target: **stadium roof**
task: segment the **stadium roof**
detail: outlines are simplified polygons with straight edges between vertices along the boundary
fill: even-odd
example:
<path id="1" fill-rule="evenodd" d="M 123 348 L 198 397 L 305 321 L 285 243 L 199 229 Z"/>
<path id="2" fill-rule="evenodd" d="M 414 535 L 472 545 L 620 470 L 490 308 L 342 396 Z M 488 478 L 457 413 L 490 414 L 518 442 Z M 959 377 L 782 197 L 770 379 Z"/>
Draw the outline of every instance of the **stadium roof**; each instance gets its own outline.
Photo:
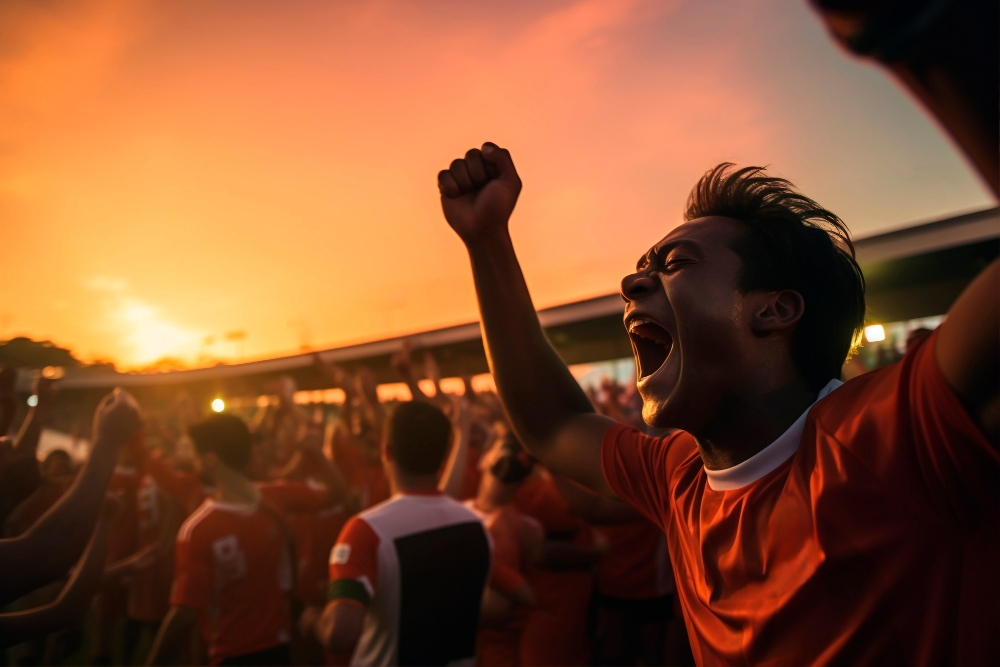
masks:
<path id="1" fill-rule="evenodd" d="M 943 314 L 968 282 L 1000 253 L 1000 207 L 920 224 L 854 241 L 858 259 L 866 275 L 869 319 L 876 322 L 898 321 Z M 329 386 L 313 366 L 312 355 L 318 351 L 326 360 L 349 367 L 363 364 L 373 369 L 379 382 L 393 382 L 398 380 L 388 364 L 393 353 L 399 350 L 404 339 L 409 339 L 415 349 L 429 349 L 434 353 L 444 376 L 471 375 L 488 371 L 478 323 L 470 323 L 409 335 L 266 360 L 190 370 L 155 373 L 123 373 L 97 368 L 69 369 L 60 384 L 60 393 L 89 392 L 102 393 L 115 386 L 127 387 L 141 397 L 167 398 L 181 388 L 195 395 L 253 395 L 262 393 L 265 382 L 282 375 L 292 375 L 300 389 L 317 389 Z M 567 363 L 582 363 L 632 356 L 631 347 L 621 323 L 622 301 L 618 294 L 610 294 L 539 311 L 540 319 L 552 343 Z"/>

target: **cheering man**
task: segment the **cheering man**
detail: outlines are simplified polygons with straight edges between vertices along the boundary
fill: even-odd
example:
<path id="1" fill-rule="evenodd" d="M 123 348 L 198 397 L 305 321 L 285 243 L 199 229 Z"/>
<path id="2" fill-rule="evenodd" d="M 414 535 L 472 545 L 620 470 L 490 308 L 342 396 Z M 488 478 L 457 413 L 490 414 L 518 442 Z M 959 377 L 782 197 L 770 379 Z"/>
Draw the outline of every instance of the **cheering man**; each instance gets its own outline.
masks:
<path id="1" fill-rule="evenodd" d="M 635 352 L 644 419 L 654 427 L 682 429 L 665 438 L 654 438 L 598 414 L 542 333 L 507 228 L 521 185 L 509 152 L 489 142 L 456 160 L 438 178 L 445 217 L 469 251 L 492 373 L 514 429 L 526 447 L 548 467 L 595 490 L 627 501 L 666 532 L 691 645 L 699 664 L 975 664 L 998 656 L 994 609 L 1000 590 L 994 567 L 1000 558 L 1000 470 L 996 419 L 1000 264 L 989 266 L 955 303 L 944 324 L 898 363 L 841 384 L 839 371 L 864 322 L 864 284 L 846 228 L 838 217 L 759 168 L 716 167 L 700 180 L 689 197 L 685 222 L 645 252 L 621 286 L 627 329 Z"/>

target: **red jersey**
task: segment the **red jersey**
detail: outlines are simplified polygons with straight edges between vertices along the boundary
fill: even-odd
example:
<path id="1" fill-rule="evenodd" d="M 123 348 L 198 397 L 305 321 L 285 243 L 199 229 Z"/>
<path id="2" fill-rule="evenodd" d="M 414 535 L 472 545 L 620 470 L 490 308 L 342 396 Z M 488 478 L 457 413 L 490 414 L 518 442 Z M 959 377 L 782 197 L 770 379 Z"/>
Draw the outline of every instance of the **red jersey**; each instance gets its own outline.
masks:
<path id="1" fill-rule="evenodd" d="M 587 614 L 593 587 L 594 573 L 589 569 L 552 570 L 532 566 L 528 571 L 528 579 L 536 598 L 536 605 L 528 610 L 528 616 L 521 643 L 521 665 L 579 665 L 589 663 L 589 648 L 586 643 L 587 629 Z M 568 506 L 549 476 L 544 471 L 527 478 L 515 494 L 513 504 L 519 511 L 538 520 L 545 532 L 546 539 L 564 541 L 583 546 L 592 546 L 593 535 L 589 526 L 571 513 Z"/>
<path id="2" fill-rule="evenodd" d="M 173 574 L 173 559 L 169 553 L 162 553 L 151 567 L 135 573 L 132 577 L 128 588 L 127 615 L 131 618 L 146 622 L 155 623 L 162 620 L 169 608 L 169 600 Z M 177 503 L 163 493 L 149 474 L 142 476 L 136 495 L 136 503 L 138 523 L 138 550 L 161 542 L 166 531 L 171 529 L 170 522 L 176 530 L 179 511 Z"/>
<path id="3" fill-rule="evenodd" d="M 617 524 L 601 525 L 600 529 L 608 538 L 610 546 L 607 553 L 598 565 L 596 581 L 597 590 L 603 595 L 619 599 L 640 600 L 664 596 L 674 592 L 673 573 L 671 568 L 664 534 L 657 526 L 645 519 L 641 518 Z"/>
<path id="4" fill-rule="evenodd" d="M 504 506 L 490 513 L 484 513 L 477 509 L 473 501 L 466 501 L 466 505 L 482 519 L 492 540 L 494 558 L 489 583 L 490 587 L 505 595 L 511 595 L 526 583 L 527 563 L 524 556 L 543 542 L 544 534 L 541 525 L 530 517 L 523 515 L 511 505 Z M 476 650 L 476 664 L 485 667 L 513 666 L 520 664 L 520 643 L 527 617 L 527 609 L 518 608 L 510 619 L 501 627 L 481 627 L 477 633 Z"/>
<path id="5" fill-rule="evenodd" d="M 328 487 L 312 482 L 278 480 L 258 485 L 268 502 L 279 509 L 294 537 L 297 562 L 296 597 L 306 605 L 323 606 L 326 600 L 329 554 L 348 516 L 342 506 L 330 507 Z"/>
<path id="6" fill-rule="evenodd" d="M 106 559 L 109 564 L 126 557 L 135 552 L 137 543 L 137 527 L 136 494 L 139 482 L 139 473 L 134 467 L 117 466 L 114 471 L 109 481 L 108 492 L 116 496 L 120 502 L 119 510 L 114 522 L 110 536 Z"/>
<path id="7" fill-rule="evenodd" d="M 138 533 L 138 549 L 158 542 L 170 527 L 163 525 L 165 521 L 175 522 L 176 526 L 200 505 L 206 495 L 199 479 L 193 474 L 177 470 L 150 452 L 141 463 L 143 472 L 136 494 Z M 128 591 L 127 614 L 131 618 L 147 622 L 158 622 L 162 620 L 170 606 L 170 597 L 174 571 L 174 557 L 166 552 L 149 568 L 136 573 L 132 578 Z"/>
<path id="8" fill-rule="evenodd" d="M 286 528 L 273 512 L 259 504 L 234 504 L 208 499 L 182 526 L 177 538 L 176 571 L 171 600 L 172 605 L 192 607 L 202 612 L 201 624 L 212 664 L 217 664 L 225 658 L 264 650 L 289 641 L 289 623 L 286 593 L 291 589 L 292 575 Z M 280 513 L 290 512 L 322 506 L 328 495 L 300 483 L 280 482 L 259 485 L 263 499 Z"/>
<path id="9" fill-rule="evenodd" d="M 544 537 L 541 525 L 534 519 L 521 513 L 513 505 L 507 505 L 488 513 L 478 510 L 472 500 L 462 503 L 474 512 L 483 522 L 493 542 L 493 568 L 489 585 L 506 596 L 512 594 L 526 582 L 525 573 L 527 566 L 525 555 L 534 545 L 540 545 Z"/>
<path id="10" fill-rule="evenodd" d="M 693 438 L 685 433 L 654 439 L 626 426 L 613 426 L 605 435 L 602 450 L 604 473 L 612 489 L 666 531 L 685 620 L 696 660 L 701 665 L 760 664 L 961 664 L 994 664 L 1000 652 L 996 607 L 1000 586 L 995 566 L 1000 560 L 1000 456 L 975 426 L 939 370 L 934 354 L 935 334 L 897 363 L 851 380 L 814 404 L 783 437 L 753 458 L 729 470 L 706 473 Z M 775 446 L 786 447 L 792 439 L 787 459 L 767 452 Z"/>

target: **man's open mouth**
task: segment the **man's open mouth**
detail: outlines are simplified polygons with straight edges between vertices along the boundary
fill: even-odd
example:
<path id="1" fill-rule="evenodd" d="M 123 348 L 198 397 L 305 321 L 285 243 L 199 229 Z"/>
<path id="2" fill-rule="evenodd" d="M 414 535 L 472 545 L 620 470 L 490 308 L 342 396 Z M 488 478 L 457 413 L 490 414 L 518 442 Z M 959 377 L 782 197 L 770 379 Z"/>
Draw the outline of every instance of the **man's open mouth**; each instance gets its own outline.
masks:
<path id="1" fill-rule="evenodd" d="M 672 337 L 664 328 L 655 322 L 641 317 L 635 317 L 628 322 L 628 331 L 635 354 L 638 367 L 638 376 L 640 380 L 656 372 L 666 360 L 672 347 Z"/>

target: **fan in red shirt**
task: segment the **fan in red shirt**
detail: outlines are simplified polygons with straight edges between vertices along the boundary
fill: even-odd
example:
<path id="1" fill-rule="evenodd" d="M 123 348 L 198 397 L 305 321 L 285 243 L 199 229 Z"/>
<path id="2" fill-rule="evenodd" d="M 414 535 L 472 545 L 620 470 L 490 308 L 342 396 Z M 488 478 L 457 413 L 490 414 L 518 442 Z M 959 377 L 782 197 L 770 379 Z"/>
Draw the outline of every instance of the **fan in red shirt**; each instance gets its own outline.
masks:
<path id="1" fill-rule="evenodd" d="M 526 626 L 521 637 L 521 665 L 572 665 L 589 664 L 590 647 L 587 641 L 587 617 L 595 580 L 594 569 L 607 550 L 607 540 L 582 520 L 571 513 L 567 504 L 558 492 L 548 472 L 537 466 L 517 490 L 512 502 L 518 511 L 537 520 L 544 530 L 545 538 L 539 563 L 528 569 L 528 580 L 535 594 L 536 604 L 528 610 Z"/>
<path id="2" fill-rule="evenodd" d="M 684 631 L 674 621 L 674 580 L 664 535 L 657 525 L 644 518 L 627 504 L 589 492 L 563 477 L 554 476 L 553 480 L 572 513 L 597 527 L 608 540 L 609 548 L 597 567 L 594 599 L 596 615 L 594 634 L 594 664 L 602 665 L 667 664 L 683 664 L 691 659 L 676 636 Z"/>
<path id="3" fill-rule="evenodd" d="M 527 608 L 535 604 L 535 595 L 527 579 L 529 567 L 540 561 L 544 537 L 543 529 L 538 522 L 518 511 L 513 504 L 514 494 L 533 469 L 534 462 L 511 435 L 486 454 L 482 464 L 485 468 L 476 497 L 464 503 L 482 519 L 493 541 L 494 558 L 489 585 L 484 596 L 476 647 L 476 664 L 485 667 L 515 666 L 521 664 L 520 646 L 527 619 Z"/>
<path id="4" fill-rule="evenodd" d="M 507 225 L 522 185 L 507 151 L 487 142 L 438 174 L 444 217 L 465 243 L 472 263 L 488 360 L 512 427 L 528 450 L 553 470 L 605 495 L 621 497 L 666 532 L 688 633 L 697 664 L 992 664 L 1000 655 L 995 609 L 1000 589 L 994 566 L 1000 557 L 1000 461 L 996 405 L 1000 391 L 1000 263 L 994 262 L 962 294 L 939 329 L 900 363 L 841 384 L 840 370 L 865 320 L 864 283 L 843 221 L 760 168 L 720 165 L 703 176 L 690 195 L 684 223 L 650 248 L 622 284 L 626 326 L 635 352 L 644 420 L 652 427 L 681 429 L 667 438 L 652 438 L 595 412 L 590 402 L 544 336 L 516 258 Z"/>
<path id="5" fill-rule="evenodd" d="M 159 631 L 149 661 L 153 664 L 168 664 L 176 658 L 190 629 L 197 623 L 208 646 L 210 664 L 289 664 L 290 621 L 287 595 L 292 591 L 294 575 L 294 541 L 282 516 L 291 513 L 315 511 L 331 505 L 343 494 L 343 486 L 316 488 L 297 482 L 279 482 L 255 485 L 243 474 L 251 458 L 251 437 L 248 428 L 238 417 L 219 414 L 189 428 L 203 473 L 213 481 L 217 491 L 183 523 L 177 538 L 175 574 L 170 610 Z"/>

